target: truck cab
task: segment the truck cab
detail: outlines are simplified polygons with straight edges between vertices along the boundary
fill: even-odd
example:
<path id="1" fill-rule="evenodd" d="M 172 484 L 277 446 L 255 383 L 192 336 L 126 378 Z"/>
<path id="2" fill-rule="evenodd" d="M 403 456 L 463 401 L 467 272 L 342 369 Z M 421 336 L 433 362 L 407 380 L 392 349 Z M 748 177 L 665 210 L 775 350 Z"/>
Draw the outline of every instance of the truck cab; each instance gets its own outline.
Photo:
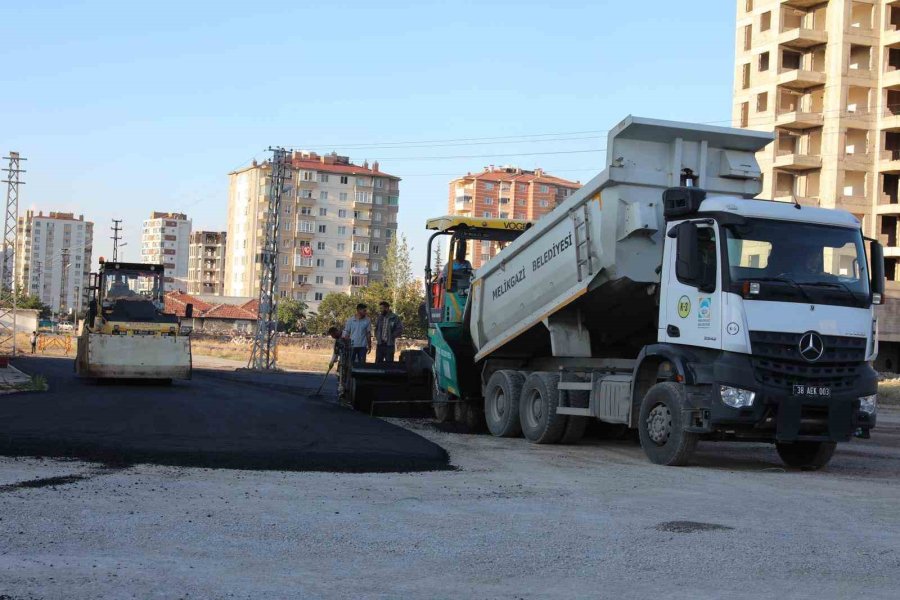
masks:
<path id="1" fill-rule="evenodd" d="M 870 365 L 877 354 L 875 306 L 881 303 L 884 290 L 882 250 L 877 241 L 865 242 L 858 219 L 848 212 L 786 203 L 721 196 L 708 198 L 702 189 L 685 187 L 667 190 L 663 197 L 666 225 L 660 292 L 658 339 L 660 346 L 645 353 L 668 352 L 680 363 L 696 389 L 688 390 L 686 408 L 695 431 L 734 438 L 768 440 L 780 443 L 848 441 L 854 433 L 865 437 L 875 424 L 876 373 Z"/>

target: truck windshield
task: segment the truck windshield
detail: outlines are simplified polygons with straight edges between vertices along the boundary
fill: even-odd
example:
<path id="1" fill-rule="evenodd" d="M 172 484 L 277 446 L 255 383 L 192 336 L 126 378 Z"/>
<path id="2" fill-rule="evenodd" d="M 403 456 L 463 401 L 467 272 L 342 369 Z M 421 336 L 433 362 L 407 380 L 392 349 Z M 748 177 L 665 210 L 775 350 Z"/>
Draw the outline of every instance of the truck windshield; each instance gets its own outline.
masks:
<path id="1" fill-rule="evenodd" d="M 725 225 L 730 284 L 735 292 L 747 281 L 767 282 L 775 285 L 761 286 L 759 299 L 779 295 L 779 299 L 826 304 L 864 305 L 869 300 L 869 286 L 862 235 L 859 230 L 849 228 L 763 219 L 748 219 L 745 223 Z"/>

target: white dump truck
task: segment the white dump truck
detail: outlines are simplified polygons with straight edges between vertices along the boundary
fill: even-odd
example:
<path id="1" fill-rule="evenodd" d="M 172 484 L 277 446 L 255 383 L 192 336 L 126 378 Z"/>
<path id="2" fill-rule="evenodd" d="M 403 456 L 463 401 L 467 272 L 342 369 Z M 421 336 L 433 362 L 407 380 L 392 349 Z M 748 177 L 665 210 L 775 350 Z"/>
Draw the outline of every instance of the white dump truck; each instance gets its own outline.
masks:
<path id="1" fill-rule="evenodd" d="M 876 375 L 870 364 L 877 354 L 876 305 L 882 302 L 884 275 L 882 248 L 869 239 L 869 254 L 859 220 L 847 212 L 753 198 L 761 191 L 761 173 L 754 154 L 774 139 L 770 133 L 628 117 L 608 134 L 606 169 L 504 249 L 474 275 L 460 326 L 466 333 L 434 353 L 435 401 L 466 405 L 470 411 L 483 409 L 488 428 L 496 436 L 522 435 L 536 443 L 572 442 L 581 436 L 590 418 L 638 430 L 642 447 L 651 462 L 668 465 L 686 464 L 699 440 L 773 442 L 786 465 L 818 469 L 830 460 L 836 443 L 867 436 L 876 419 Z"/>

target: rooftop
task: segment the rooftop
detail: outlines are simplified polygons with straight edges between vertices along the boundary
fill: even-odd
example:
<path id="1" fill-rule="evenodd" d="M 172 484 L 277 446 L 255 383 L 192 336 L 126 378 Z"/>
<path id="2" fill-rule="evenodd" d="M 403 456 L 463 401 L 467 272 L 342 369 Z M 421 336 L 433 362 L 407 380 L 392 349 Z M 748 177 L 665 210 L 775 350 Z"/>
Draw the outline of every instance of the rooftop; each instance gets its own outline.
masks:
<path id="1" fill-rule="evenodd" d="M 500 166 L 488 165 L 479 173 L 468 173 L 464 176 L 458 178 L 452 181 L 475 180 L 505 182 L 550 184 L 573 189 L 581 188 L 581 182 L 568 180 L 550 175 L 539 168 L 532 170 L 527 170 L 512 166 Z"/>
<path id="2" fill-rule="evenodd" d="M 370 164 L 366 159 L 361 166 L 351 162 L 349 157 L 339 155 L 333 152 L 329 154 L 323 155 L 308 151 L 293 151 L 290 157 L 291 167 L 298 169 L 313 170 L 319 172 L 352 175 L 360 175 L 380 177 L 397 180 L 402 178 L 381 171 L 377 160 Z M 254 160 L 250 166 L 234 171 L 234 174 L 259 167 L 268 168 L 269 160 L 261 165 Z"/>

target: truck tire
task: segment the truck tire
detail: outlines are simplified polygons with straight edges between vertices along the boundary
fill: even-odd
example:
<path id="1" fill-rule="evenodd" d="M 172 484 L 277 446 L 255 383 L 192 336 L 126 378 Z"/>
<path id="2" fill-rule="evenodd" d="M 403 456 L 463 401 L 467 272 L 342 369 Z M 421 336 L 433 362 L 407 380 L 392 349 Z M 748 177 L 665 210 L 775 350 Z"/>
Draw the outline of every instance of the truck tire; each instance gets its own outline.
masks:
<path id="1" fill-rule="evenodd" d="M 684 390 L 682 385 L 674 382 L 660 382 L 651 387 L 642 400 L 640 409 L 638 426 L 641 445 L 646 455 L 653 463 L 668 466 L 681 466 L 686 464 L 695 450 L 699 435 L 683 431 Z"/>
<path id="2" fill-rule="evenodd" d="M 806 470 L 817 470 L 827 465 L 834 453 L 836 446 L 836 442 L 821 442 L 800 441 L 796 442 L 776 442 L 776 449 L 783 462 L 790 467 Z"/>
<path id="3" fill-rule="evenodd" d="M 519 408 L 520 422 L 524 436 L 531 442 L 539 444 L 550 444 L 559 442 L 565 432 L 568 420 L 566 415 L 558 415 L 555 410 L 559 404 L 558 375 L 552 373 L 538 372 L 528 376 L 522 389 Z"/>
<path id="4" fill-rule="evenodd" d="M 486 423 L 491 434 L 497 437 L 517 437 L 522 435 L 522 429 L 519 417 L 519 404 L 523 385 L 525 381 L 524 374 L 511 370 L 501 370 L 494 373 L 490 378 L 485 389 L 484 410 Z"/>

